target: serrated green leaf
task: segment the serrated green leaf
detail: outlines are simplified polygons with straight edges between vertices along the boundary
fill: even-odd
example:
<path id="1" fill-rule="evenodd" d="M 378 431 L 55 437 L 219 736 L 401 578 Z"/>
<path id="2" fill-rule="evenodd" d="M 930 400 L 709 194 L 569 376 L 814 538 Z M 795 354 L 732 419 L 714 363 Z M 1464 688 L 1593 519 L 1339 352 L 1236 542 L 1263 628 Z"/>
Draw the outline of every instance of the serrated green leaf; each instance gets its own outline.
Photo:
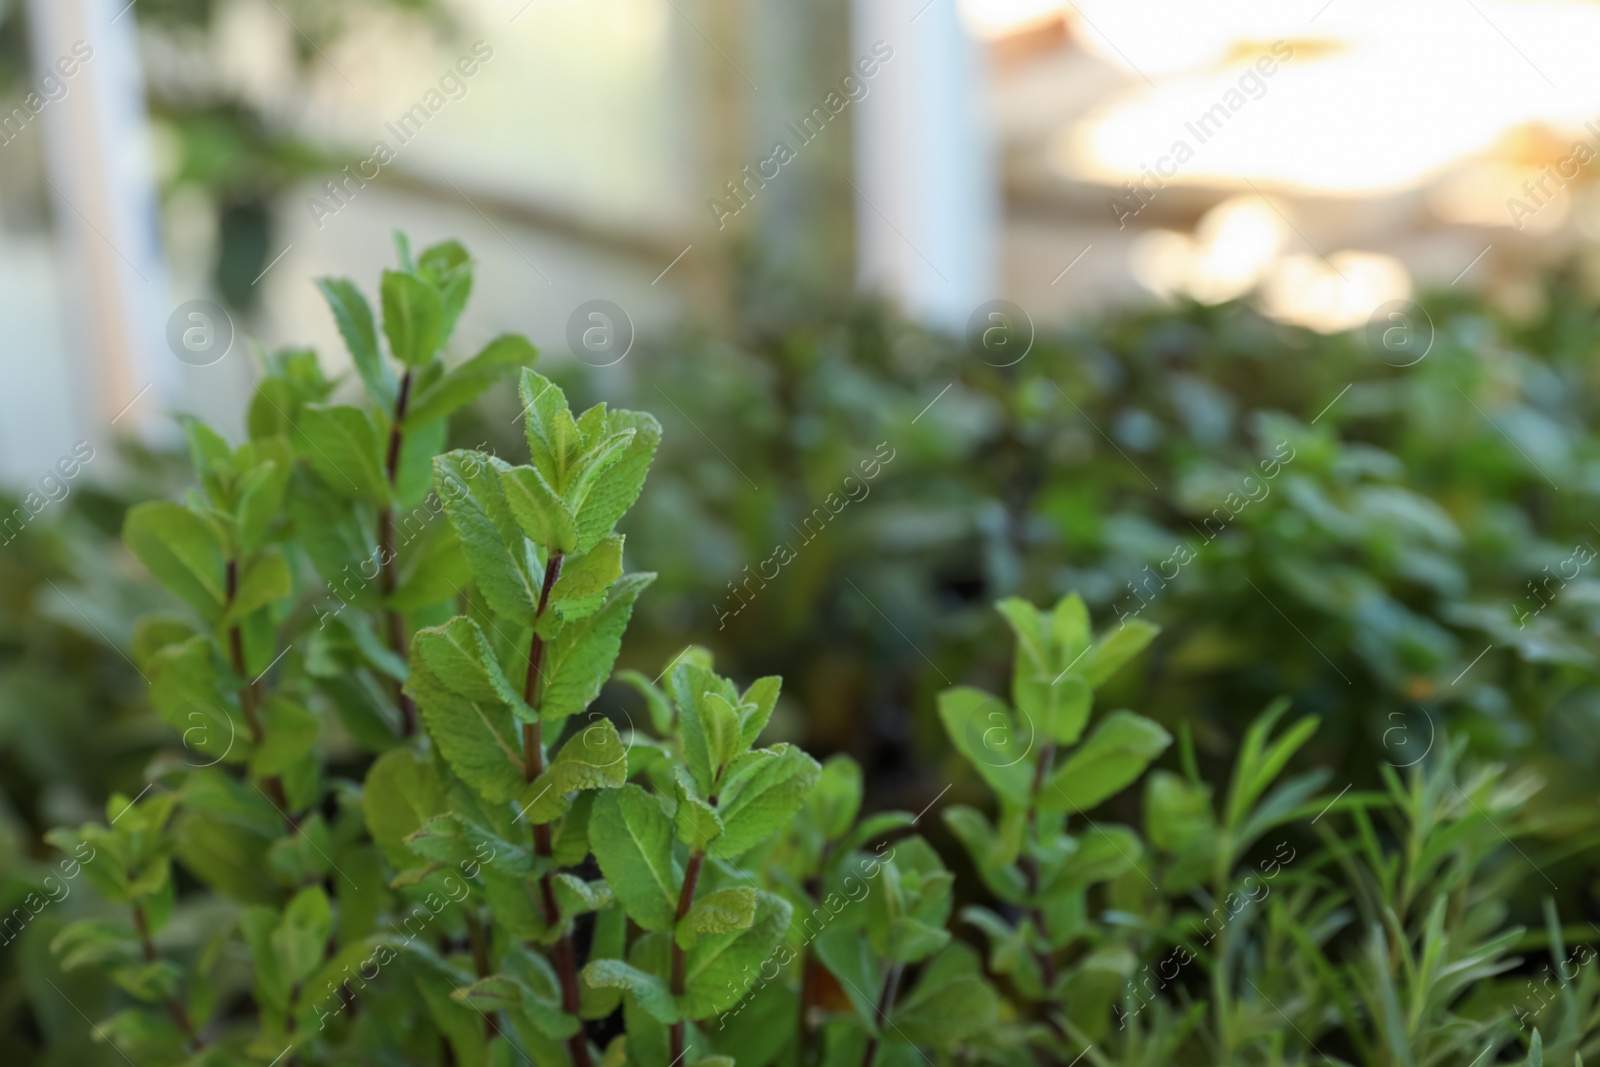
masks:
<path id="1" fill-rule="evenodd" d="M 587 709 L 611 674 L 635 601 L 655 577 L 653 573 L 626 575 L 611 585 L 602 607 L 591 615 L 567 625 L 547 644 L 542 672 L 543 686 L 539 700 L 539 716 L 546 724 L 557 723 Z"/>
<path id="2" fill-rule="evenodd" d="M 598 716 L 591 724 L 568 739 L 542 774 L 524 788 L 518 802 L 525 818 L 532 824 L 548 823 L 566 813 L 571 793 L 581 790 L 620 788 L 627 780 L 628 761 L 626 749 L 612 722 Z"/>
<path id="3" fill-rule="evenodd" d="M 717 932 L 701 932 L 692 948 L 685 952 L 685 994 L 681 1000 L 684 1013 L 689 1018 L 704 1018 L 731 1007 L 741 996 L 738 980 L 770 959 L 787 931 L 794 910 L 787 901 L 773 893 L 755 890 L 756 902 L 754 917 L 748 928 Z"/>
<path id="4" fill-rule="evenodd" d="M 758 900 L 756 889 L 741 886 L 717 890 L 697 899 L 687 914 L 677 923 L 675 936 L 680 948 L 691 949 L 702 934 L 726 934 L 749 929 L 754 922 Z"/>
<path id="5" fill-rule="evenodd" d="M 789 822 L 799 810 L 816 783 L 821 771 L 820 764 L 798 747 L 782 744 L 750 752 L 729 770 L 718 807 L 724 830 L 717 843 L 717 853 L 732 860 L 759 844 Z"/>
<path id="6" fill-rule="evenodd" d="M 492 803 L 505 803 L 517 795 L 525 784 L 519 722 L 510 705 L 502 700 L 483 660 L 481 674 L 474 670 L 474 647 L 483 637 L 464 647 L 439 633 L 440 629 L 419 631 L 413 638 L 410 675 L 405 688 L 416 701 L 427 724 L 430 735 L 453 770 L 478 793 Z M 471 697 L 459 693 L 434 674 L 428 651 L 435 651 L 457 676 L 455 683 L 479 695 Z M 466 619 L 457 619 L 454 625 L 471 625 Z"/>
<path id="7" fill-rule="evenodd" d="M 661 437 L 661 425 L 649 414 L 626 411 L 613 411 L 607 416 L 607 430 L 612 433 L 627 429 L 634 432 L 626 448 L 609 469 L 605 477 L 589 489 L 577 511 L 576 520 L 579 550 L 586 550 L 606 536 L 638 498 Z"/>
<path id="8" fill-rule="evenodd" d="M 502 461 L 483 453 L 459 450 L 434 458 L 436 487 L 480 590 L 495 613 L 523 626 L 533 626 L 543 580 L 543 565 L 536 565 L 507 502 L 501 480 L 502 473 L 511 469 Z"/>
<path id="9" fill-rule="evenodd" d="M 607 959 L 590 962 L 583 970 L 582 978 L 592 988 L 617 988 L 632 994 L 636 1003 L 658 1021 L 665 1024 L 677 1022 L 682 1017 L 665 981 L 658 977 L 647 973 L 619 959 Z"/>
<path id="10" fill-rule="evenodd" d="M 670 930 L 676 919 L 677 899 L 683 876 L 672 855 L 673 825 L 656 798 L 630 783 L 617 790 L 605 790 L 596 796 L 589 826 L 590 843 L 609 886 L 628 914 L 642 929 L 654 931 Z"/>
<path id="11" fill-rule="evenodd" d="M 564 563 L 560 576 L 552 590 L 549 606 L 561 620 L 572 621 L 591 614 L 605 603 L 605 591 L 622 575 L 623 537 L 612 536 L 603 540 L 583 555 Z"/>
<path id="12" fill-rule="evenodd" d="M 514 467 L 499 471 L 503 492 L 511 513 L 523 535 L 536 544 L 548 549 L 569 553 L 578 550 L 578 538 L 572 517 L 558 493 L 535 467 Z"/>

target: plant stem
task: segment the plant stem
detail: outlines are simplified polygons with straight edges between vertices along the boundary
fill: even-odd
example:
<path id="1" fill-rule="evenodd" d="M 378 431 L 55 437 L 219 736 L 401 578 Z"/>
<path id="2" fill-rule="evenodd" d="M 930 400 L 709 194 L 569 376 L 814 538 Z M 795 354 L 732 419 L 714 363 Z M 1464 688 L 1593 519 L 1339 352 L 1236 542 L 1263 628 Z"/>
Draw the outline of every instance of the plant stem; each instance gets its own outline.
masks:
<path id="1" fill-rule="evenodd" d="M 469 908 L 464 915 L 470 949 L 473 956 L 475 972 L 480 979 L 488 977 L 491 972 L 489 939 L 490 933 L 479 918 L 475 910 Z M 484 1013 L 486 1037 L 492 1038 L 500 1032 L 493 1014 Z"/>
<path id="2" fill-rule="evenodd" d="M 545 645 L 537 630 L 537 625 L 548 605 L 549 597 L 562 569 L 563 555 L 559 550 L 552 550 L 547 561 L 529 649 L 523 696 L 526 703 L 538 713 L 540 673 Z M 556 964 L 561 986 L 563 1011 L 578 1017 L 581 1007 L 576 954 L 569 931 L 563 930 L 556 941 Z M 531 783 L 543 773 L 542 722 L 523 723 L 524 765 L 525 781 Z M 542 910 L 547 927 L 555 928 L 560 921 L 559 908 L 554 896 L 550 869 L 540 875 L 539 886 Z M 586 1036 L 580 1023 L 579 1031 L 567 1040 L 569 1053 L 576 1067 L 591 1067 L 591 1059 Z M 532 836 L 536 855 L 549 860 L 553 854 L 549 823 L 532 823 Z"/>
<path id="3" fill-rule="evenodd" d="M 239 701 L 251 735 L 252 745 L 259 746 L 263 743 L 265 735 L 258 708 L 259 696 L 256 680 L 248 681 L 241 629 L 237 624 L 229 629 L 229 649 L 232 669 L 244 683 L 239 691 Z M 264 783 L 267 796 L 279 810 L 290 828 L 297 829 L 297 824 L 293 816 L 281 778 L 274 775 L 266 778 Z M 226 565 L 226 608 L 232 606 L 238 590 L 238 561 L 230 558 Z"/>
<path id="4" fill-rule="evenodd" d="M 380 590 L 386 601 L 393 595 L 397 582 L 393 540 L 394 515 L 392 505 L 384 505 L 379 514 L 378 542 L 380 569 Z M 413 372 L 408 369 L 402 376 L 392 420 L 386 455 L 386 477 L 392 494 L 395 486 L 403 437 L 401 425 L 406 413 Z M 392 650 L 404 660 L 407 655 L 404 622 L 399 612 L 385 607 L 388 637 Z M 404 690 L 404 684 L 396 682 L 397 703 L 402 716 L 401 735 L 408 737 L 415 733 L 417 726 L 417 711 L 414 703 Z"/>
<path id="5" fill-rule="evenodd" d="M 897 963 L 889 967 L 877 1007 L 878 1020 L 874 1021 L 874 1027 L 881 1025 L 880 1020 L 887 1021 L 889 1012 L 894 1003 L 903 972 L 903 964 Z M 876 1034 L 871 1034 L 868 1039 L 862 1061 L 862 1067 L 871 1067 L 878 1047 L 878 1038 Z"/>
<path id="6" fill-rule="evenodd" d="M 1043 789 L 1046 776 L 1053 767 L 1056 748 L 1055 741 L 1046 741 L 1042 743 L 1035 771 L 1026 819 L 1028 826 L 1036 840 L 1038 836 L 1038 799 Z M 1038 934 L 1045 942 L 1045 949 L 1035 949 L 1035 955 L 1040 968 L 1047 1000 L 1056 980 L 1057 972 L 1053 954 L 1049 947 L 1045 915 L 1041 907 L 1035 905 L 1030 909 Z M 1037 861 L 1031 856 L 1024 856 L 1022 867 L 1027 880 L 1030 896 L 1036 897 L 1040 890 Z"/>
<path id="7" fill-rule="evenodd" d="M 204 1044 L 195 1031 L 184 1005 L 175 996 L 168 996 L 165 1001 L 165 1007 L 174 1022 L 185 1035 L 190 1045 L 192 1051 L 198 1052 Z M 152 940 L 148 921 L 141 905 L 135 904 L 132 907 L 136 929 L 140 937 L 143 953 L 147 962 L 155 962 L 159 956 Z"/>
<path id="8" fill-rule="evenodd" d="M 677 906 L 676 917 L 680 923 L 691 909 L 705 855 L 703 851 L 696 850 L 691 852 Z M 674 934 L 671 945 L 671 961 L 670 990 L 675 999 L 685 996 L 686 955 Z M 672 1024 L 671 1033 L 671 1053 L 675 1064 L 685 1052 L 686 1023 L 682 1019 Z"/>

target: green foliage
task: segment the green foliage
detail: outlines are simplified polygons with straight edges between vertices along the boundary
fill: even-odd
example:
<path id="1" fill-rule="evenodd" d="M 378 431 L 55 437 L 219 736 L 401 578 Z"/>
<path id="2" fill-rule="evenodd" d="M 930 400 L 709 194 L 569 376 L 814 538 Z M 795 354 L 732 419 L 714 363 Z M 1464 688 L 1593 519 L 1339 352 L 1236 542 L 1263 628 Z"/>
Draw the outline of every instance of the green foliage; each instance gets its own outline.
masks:
<path id="1" fill-rule="evenodd" d="M 1047 609 L 1013 596 L 996 605 L 1016 640 L 1006 696 L 955 683 L 927 702 L 949 740 L 945 786 L 919 815 L 877 809 L 860 764 L 842 753 L 819 762 L 791 740 L 798 704 L 774 675 L 734 682 L 707 648 L 685 647 L 656 674 L 617 669 L 632 618 L 656 576 L 629 570 L 633 545 L 616 529 L 639 500 L 662 437 L 653 417 L 598 404 L 574 415 L 563 389 L 531 369 L 528 342 L 505 337 L 458 364 L 444 355 L 471 288 L 472 260 L 452 241 L 413 254 L 402 240 L 374 311 L 353 283 L 320 283 L 357 370 L 349 384 L 326 379 L 306 351 L 270 357 L 237 447 L 197 422 L 185 425 L 196 487 L 128 510 L 123 540 L 166 596 L 127 636 L 167 740 L 135 789 L 114 793 L 103 814 L 49 832 L 64 879 L 83 874 L 96 903 L 50 928 L 51 965 L 87 988 L 92 1034 L 139 1065 L 436 1063 L 565 1067 L 900 1067 L 904 1065 L 1427 1065 L 1594 1060 L 1600 985 L 1565 882 L 1596 827 L 1590 805 L 1545 803 L 1539 774 L 1480 762 L 1442 727 L 1426 758 L 1378 768 L 1373 789 L 1316 767 L 1320 715 L 1288 719 L 1289 701 L 1275 701 L 1231 742 L 1210 723 L 1119 708 L 1157 626 L 1125 616 L 1096 632 L 1087 600 L 1072 593 Z M 448 445 L 447 418 L 515 368 L 528 462 Z M 1559 982 L 1535 1005 L 1518 980 L 1545 948 Z M 1218 789 L 1202 774 L 1196 725 L 1232 764 Z M 614 678 L 640 699 L 638 722 L 605 694 Z M 1552 895 L 1534 917 L 1515 909 L 1541 879 Z M 685 536 L 676 526 L 629 527 L 641 543 Z"/>

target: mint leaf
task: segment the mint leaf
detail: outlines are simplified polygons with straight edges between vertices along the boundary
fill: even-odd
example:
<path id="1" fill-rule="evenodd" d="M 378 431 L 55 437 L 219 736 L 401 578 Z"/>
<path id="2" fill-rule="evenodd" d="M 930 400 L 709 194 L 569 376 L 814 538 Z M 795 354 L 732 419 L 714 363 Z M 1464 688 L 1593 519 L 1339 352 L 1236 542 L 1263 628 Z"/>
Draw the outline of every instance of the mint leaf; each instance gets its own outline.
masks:
<path id="1" fill-rule="evenodd" d="M 413 368 L 427 362 L 441 346 L 443 340 L 444 312 L 439 292 L 425 280 L 413 274 L 386 270 L 382 274 L 381 293 L 384 333 L 388 340 L 391 353 L 398 362 Z"/>
<path id="2" fill-rule="evenodd" d="M 370 306 L 355 284 L 345 279 L 323 278 L 317 280 L 316 285 L 327 301 L 358 373 L 366 387 L 369 396 L 385 407 L 392 406 L 396 393 L 396 382 L 379 354 L 375 324 Z"/>
<path id="3" fill-rule="evenodd" d="M 647 931 L 671 930 L 676 918 L 677 898 L 683 875 L 672 854 L 673 826 L 657 798 L 632 783 L 619 789 L 600 792 L 595 799 L 589 827 L 591 847 L 610 888 L 634 922 Z"/>
<path id="4" fill-rule="evenodd" d="M 124 522 L 123 537 L 128 547 L 163 585 L 187 603 L 207 621 L 215 622 L 221 617 L 226 597 L 224 548 L 215 527 L 188 509 L 171 502 L 151 502 L 137 505 L 130 509 Z"/>
<path id="5" fill-rule="evenodd" d="M 1115 711 L 1102 720 L 1089 737 L 1049 778 L 1038 799 L 1040 810 L 1073 814 L 1085 813 L 1105 799 L 1131 784 L 1170 743 L 1170 735 L 1157 723 L 1127 711 Z"/>
<path id="6" fill-rule="evenodd" d="M 508 369 L 532 365 L 538 357 L 537 349 L 525 338 L 519 335 L 505 334 L 494 339 L 476 355 L 449 371 L 425 390 L 417 394 L 408 407 L 405 422 L 407 428 L 447 416 L 470 403 L 502 377 Z"/>

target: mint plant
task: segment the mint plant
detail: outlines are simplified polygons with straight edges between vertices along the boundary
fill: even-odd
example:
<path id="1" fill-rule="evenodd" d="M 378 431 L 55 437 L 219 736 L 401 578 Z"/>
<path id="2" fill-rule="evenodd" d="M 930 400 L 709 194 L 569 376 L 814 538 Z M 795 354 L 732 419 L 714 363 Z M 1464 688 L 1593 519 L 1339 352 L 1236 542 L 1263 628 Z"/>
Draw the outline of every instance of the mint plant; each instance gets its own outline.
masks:
<path id="1" fill-rule="evenodd" d="M 1097 823 L 1085 813 L 1133 783 L 1170 744 L 1170 734 L 1156 722 L 1122 709 L 1105 715 L 1089 730 L 1094 691 L 1155 638 L 1158 628 L 1136 618 L 1096 638 L 1081 598 L 1063 597 L 1049 613 L 1014 597 L 996 605 L 1017 638 L 1009 703 L 972 687 L 957 687 L 940 694 L 938 712 L 953 745 L 997 796 L 998 823 L 966 805 L 951 805 L 943 817 L 968 852 L 988 891 L 1023 917 L 1017 922 L 981 905 L 963 909 L 962 917 L 989 937 L 991 969 L 1008 980 L 1033 1017 L 996 1031 L 992 1039 L 997 1048 L 1059 1050 L 1069 1044 L 1072 1025 L 1092 1035 L 1101 1030 L 1117 983 L 1112 979 L 1127 952 L 1091 920 L 1090 893 L 1134 870 L 1144 846 L 1134 829 Z M 1072 818 L 1084 820 L 1078 833 L 1067 832 Z M 1068 952 L 1079 957 L 1074 968 L 1062 966 Z"/>
<path id="2" fill-rule="evenodd" d="M 1540 849 L 1540 833 L 1592 834 L 1592 804 L 1547 802 L 1535 774 L 1473 764 L 1441 729 L 1436 749 L 1407 769 L 1379 768 L 1380 789 L 1321 795 L 1328 772 L 1296 769 L 1320 724 L 1273 703 L 1243 735 L 1220 793 L 1207 782 L 1193 735 L 1126 710 L 1095 710 L 1114 678 L 1157 634 L 1137 618 L 1096 635 L 1077 595 L 1046 610 L 1015 598 L 996 605 L 1015 636 L 1008 700 L 965 685 L 940 694 L 936 714 L 970 775 L 941 816 L 966 865 L 917 833 L 927 812 L 867 812 L 862 768 L 846 754 L 817 759 L 767 735 L 782 696 L 780 678 L 728 679 L 707 649 L 690 645 L 654 675 L 616 668 L 633 612 L 654 576 L 627 570 L 621 523 L 640 498 L 662 435 L 651 415 L 597 405 L 575 414 L 523 338 L 501 337 L 459 364 L 443 355 L 471 287 L 472 261 L 451 241 L 414 256 L 399 242 L 400 269 L 384 273 L 379 320 L 353 283 L 321 282 L 356 369 L 355 403 L 304 349 L 266 356 L 241 444 L 184 419 L 196 484 L 178 499 L 141 503 L 126 514 L 125 545 L 167 592 L 167 608 L 137 622 L 129 651 L 169 742 L 147 767 L 144 789 L 113 794 L 101 820 L 50 831 L 64 879 L 83 873 L 99 898 L 50 942 L 95 1038 L 140 1067 L 438 1064 L 459 1067 L 854 1067 L 1075 1065 L 1576 1063 L 1600 1056 L 1591 932 L 1549 898 L 1532 924 L 1506 901 L 1567 857 Z M 528 462 L 446 446 L 449 415 L 515 369 Z M 1547 950 L 1554 972 L 1538 985 L 1525 973 L 1530 949 Z M 607 693 L 637 696 L 637 722 Z"/>

